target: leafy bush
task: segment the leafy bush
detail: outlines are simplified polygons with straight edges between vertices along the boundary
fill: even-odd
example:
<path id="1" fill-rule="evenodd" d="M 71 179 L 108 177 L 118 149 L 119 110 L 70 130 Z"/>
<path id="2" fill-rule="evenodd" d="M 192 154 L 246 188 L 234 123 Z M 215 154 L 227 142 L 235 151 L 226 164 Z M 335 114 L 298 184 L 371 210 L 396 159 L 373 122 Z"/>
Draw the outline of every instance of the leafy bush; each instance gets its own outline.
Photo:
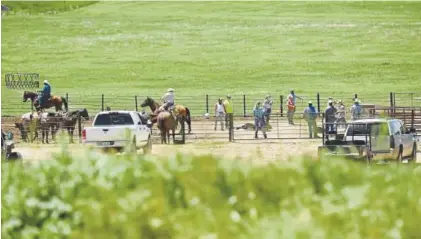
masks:
<path id="1" fill-rule="evenodd" d="M 6 5 L 11 11 L 16 12 L 23 12 L 38 13 L 53 12 L 51 11 L 59 12 L 66 11 L 86 6 L 87 6 L 95 3 L 99 1 L 2 1 L 2 4 Z"/>
<path id="2" fill-rule="evenodd" d="M 192 157 L 185 155 L 175 155 L 166 159 L 130 155 L 116 156 L 87 152 L 85 158 L 71 158 L 65 151 L 53 159 L 30 164 L 19 162 L 2 164 L 2 236 L 8 238 L 246 238 L 420 238 L 419 220 L 421 213 L 421 183 L 419 179 L 421 172 L 420 166 L 367 166 L 346 161 L 321 162 L 308 158 L 264 166 L 254 166 L 249 162 L 229 160 L 219 160 L 210 156 Z"/>

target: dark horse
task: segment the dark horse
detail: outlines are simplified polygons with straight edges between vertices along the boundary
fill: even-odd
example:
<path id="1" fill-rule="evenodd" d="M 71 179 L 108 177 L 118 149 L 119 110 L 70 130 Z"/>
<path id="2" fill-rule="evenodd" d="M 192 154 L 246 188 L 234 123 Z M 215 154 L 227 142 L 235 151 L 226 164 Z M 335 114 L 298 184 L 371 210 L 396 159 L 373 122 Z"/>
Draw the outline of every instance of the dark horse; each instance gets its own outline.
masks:
<path id="1" fill-rule="evenodd" d="M 177 123 L 178 121 L 181 125 L 181 121 L 183 118 L 186 123 L 187 121 L 188 128 L 188 132 L 190 135 L 191 131 L 191 117 L 189 108 L 185 107 L 182 105 L 176 104 L 175 107 L 175 111 L 174 109 L 177 119 Z M 157 117 L 159 113 L 159 109 L 161 105 L 151 98 L 147 97 L 141 105 L 141 107 L 144 107 L 149 106 L 152 112 L 151 116 L 151 120 L 152 124 L 157 123 Z"/>
<path id="2" fill-rule="evenodd" d="M 80 115 L 81 119 L 88 120 L 89 120 L 89 116 L 88 112 L 86 108 L 82 109 L 64 113 L 61 120 L 61 128 L 67 130 L 69 137 L 69 143 L 73 143 L 73 135 L 75 128 L 75 126 Z"/>
<path id="3" fill-rule="evenodd" d="M 27 102 L 28 99 L 30 99 L 35 108 L 39 111 L 43 109 L 47 109 L 52 107 L 54 106 L 56 111 L 63 110 L 62 106 L 64 105 L 64 111 L 68 112 L 68 103 L 65 97 L 53 96 L 46 102 L 41 106 L 39 103 L 38 94 L 34 92 L 26 91 L 23 94 L 23 102 Z"/>

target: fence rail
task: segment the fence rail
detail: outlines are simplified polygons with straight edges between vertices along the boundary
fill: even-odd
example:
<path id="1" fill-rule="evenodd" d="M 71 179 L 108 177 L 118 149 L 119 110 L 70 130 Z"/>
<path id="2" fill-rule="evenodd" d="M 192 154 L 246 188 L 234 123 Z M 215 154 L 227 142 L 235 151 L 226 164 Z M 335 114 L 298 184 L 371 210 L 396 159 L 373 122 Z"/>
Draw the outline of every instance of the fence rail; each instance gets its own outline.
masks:
<path id="1" fill-rule="evenodd" d="M 302 112 L 307 105 L 308 101 L 312 101 L 314 106 L 321 112 L 327 107 L 328 98 L 331 97 L 335 100 L 342 100 L 347 107 L 351 106 L 355 97 L 359 98 L 363 104 L 374 104 L 384 106 L 421 106 L 421 92 L 417 93 L 395 93 L 391 92 L 377 95 L 351 94 L 347 95 L 313 93 L 309 95 L 299 95 L 296 99 L 296 112 Z M 69 105 L 69 110 L 73 110 L 85 108 L 90 112 L 94 112 L 103 111 L 108 106 L 112 109 L 142 111 L 141 103 L 145 100 L 146 95 L 111 95 L 104 94 L 90 95 L 58 93 L 53 95 L 66 97 Z M 202 96 L 176 96 L 176 103 L 181 104 L 189 108 L 192 116 L 202 116 L 206 113 L 213 114 L 213 109 L 214 105 L 221 96 L 206 94 Z M 264 96 L 249 95 L 243 94 L 232 94 L 232 102 L 234 111 L 234 115 L 246 117 L 251 116 L 254 105 L 257 101 L 264 102 Z M 30 102 L 22 102 L 22 97 L 16 96 L 2 100 L 2 116 L 19 116 L 32 110 L 32 106 Z M 286 112 L 287 95 L 272 95 L 273 104 L 272 111 L 284 115 Z M 160 96 L 151 96 L 154 100 L 159 101 Z"/>

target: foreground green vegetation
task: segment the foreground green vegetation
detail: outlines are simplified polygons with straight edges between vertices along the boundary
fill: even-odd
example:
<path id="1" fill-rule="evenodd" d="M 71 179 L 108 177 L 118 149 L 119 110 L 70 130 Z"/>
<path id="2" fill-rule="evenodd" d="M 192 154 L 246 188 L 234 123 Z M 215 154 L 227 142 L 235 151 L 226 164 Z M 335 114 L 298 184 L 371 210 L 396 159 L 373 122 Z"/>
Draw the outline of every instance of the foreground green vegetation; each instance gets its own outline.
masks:
<path id="1" fill-rule="evenodd" d="M 71 107 L 90 107 L 98 109 L 100 96 L 103 92 L 113 108 L 133 107 L 132 100 L 117 99 L 114 95 L 132 97 L 136 94 L 140 95 L 159 96 L 169 87 L 175 88 L 178 97 L 194 96 L 180 103 L 193 105 L 203 103 L 205 94 L 214 95 L 211 104 L 220 96 L 244 93 L 262 98 L 267 92 L 273 95 L 286 94 L 292 86 L 299 95 L 310 95 L 314 97 L 316 92 L 321 92 L 324 100 L 329 96 L 339 96 L 350 104 L 353 93 L 360 93 L 363 102 L 371 102 L 380 98 L 387 103 L 388 92 L 421 92 L 419 73 L 421 62 L 419 55 L 421 51 L 420 2 L 137 2 L 105 2 L 56 14 L 6 15 L 2 20 L 2 72 L 38 72 L 52 83 L 53 94 L 63 95 L 69 93 Z M 22 90 L 9 90 L 2 86 L 2 103 L 13 109 L 29 109 L 28 104 L 21 104 Z M 49 7 L 57 3 L 41 2 L 35 8 Z M 255 100 L 248 102 L 251 108 Z"/>
<path id="2" fill-rule="evenodd" d="M 257 167 L 249 162 L 218 159 L 210 157 L 190 157 L 186 155 L 178 155 L 165 159 L 124 156 L 102 156 L 88 152 L 85 158 L 72 158 L 64 152 L 53 159 L 32 164 L 2 163 L 2 237 L 7 238 L 225 238 L 372 238 L 417 238 L 421 236 L 419 229 L 421 186 L 421 167 L 407 165 L 399 167 L 391 166 L 372 167 L 340 160 L 321 163 L 310 158 Z"/>

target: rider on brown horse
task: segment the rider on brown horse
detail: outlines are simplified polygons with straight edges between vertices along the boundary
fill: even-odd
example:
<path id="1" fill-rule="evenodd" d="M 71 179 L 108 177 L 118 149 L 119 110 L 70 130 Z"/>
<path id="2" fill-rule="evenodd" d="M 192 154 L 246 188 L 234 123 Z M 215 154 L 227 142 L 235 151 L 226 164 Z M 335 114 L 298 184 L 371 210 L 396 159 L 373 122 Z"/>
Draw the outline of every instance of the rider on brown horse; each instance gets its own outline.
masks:
<path id="1" fill-rule="evenodd" d="M 174 89 L 170 88 L 166 91 L 168 92 L 162 97 L 162 101 L 165 103 L 160 107 L 162 107 L 166 110 L 170 109 L 169 110 L 171 114 L 172 113 L 172 109 L 175 104 L 175 102 Z"/>
<path id="2" fill-rule="evenodd" d="M 44 80 L 44 88 L 42 89 L 41 96 L 39 99 L 39 109 L 44 108 L 44 104 L 47 103 L 51 96 L 51 87 L 48 81 L 46 80 Z"/>

